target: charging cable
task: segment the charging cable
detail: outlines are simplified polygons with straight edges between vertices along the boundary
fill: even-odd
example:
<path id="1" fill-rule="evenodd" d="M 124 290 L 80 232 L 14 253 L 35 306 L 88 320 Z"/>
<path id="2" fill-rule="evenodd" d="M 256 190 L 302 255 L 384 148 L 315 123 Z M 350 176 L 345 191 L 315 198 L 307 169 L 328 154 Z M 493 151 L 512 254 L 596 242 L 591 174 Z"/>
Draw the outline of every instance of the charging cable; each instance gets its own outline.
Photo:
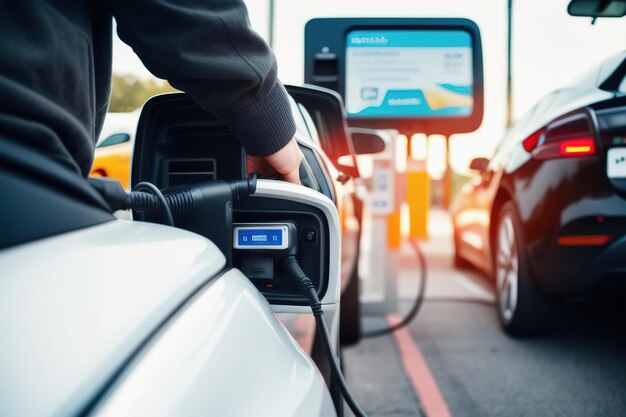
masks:
<path id="1" fill-rule="evenodd" d="M 136 207 L 146 203 L 150 199 L 146 199 L 146 195 L 140 192 L 145 192 L 151 196 L 155 196 L 163 212 L 164 220 L 164 224 L 174 227 L 174 221 L 170 207 L 160 189 L 153 184 L 148 182 L 140 182 L 133 188 L 133 192 L 129 196 L 129 207 Z"/>
<path id="2" fill-rule="evenodd" d="M 418 292 L 410 310 L 402 320 L 394 325 L 362 333 L 362 338 L 372 338 L 390 334 L 410 324 L 417 316 L 424 302 L 428 276 L 427 273 L 427 263 L 426 258 L 420 246 L 416 240 L 410 239 L 409 241 L 418 258 L 420 269 L 420 282 Z M 463 298 L 429 298 L 428 302 L 449 302 L 472 303 L 482 304 L 490 306 L 494 305 L 493 301 L 479 299 Z"/>
<path id="3" fill-rule="evenodd" d="M 105 178 L 95 178 L 91 177 L 87 179 L 91 186 L 102 196 L 109 206 L 112 212 L 120 210 L 132 209 L 136 211 L 163 215 L 163 223 L 174 227 L 174 216 L 187 216 L 199 210 L 203 204 L 217 198 L 218 193 L 227 193 L 229 198 L 234 198 L 238 199 L 243 196 L 254 194 L 256 190 L 257 174 L 251 174 L 247 179 L 235 180 L 227 182 L 215 180 L 178 187 L 174 187 L 163 192 L 151 182 L 140 182 L 134 187 L 132 192 L 127 193 L 118 181 Z"/>
<path id="4" fill-rule="evenodd" d="M 283 266 L 290 276 L 295 279 L 302 294 L 307 298 L 313 314 L 315 318 L 318 331 L 335 380 L 338 382 L 341 391 L 346 402 L 356 417 L 367 417 L 366 413 L 360 408 L 349 389 L 339 365 L 331 340 L 328 328 L 323 316 L 324 312 L 320 301 L 312 281 L 308 278 L 299 265 L 295 256 L 289 255 L 283 259 Z"/>

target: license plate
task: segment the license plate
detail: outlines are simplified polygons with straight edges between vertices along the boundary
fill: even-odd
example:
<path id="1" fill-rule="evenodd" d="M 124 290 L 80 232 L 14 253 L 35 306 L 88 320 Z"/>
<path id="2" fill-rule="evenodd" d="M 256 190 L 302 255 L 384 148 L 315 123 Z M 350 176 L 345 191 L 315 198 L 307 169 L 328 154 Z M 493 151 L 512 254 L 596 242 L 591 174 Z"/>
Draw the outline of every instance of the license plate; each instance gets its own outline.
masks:
<path id="1" fill-rule="evenodd" d="M 609 178 L 626 178 L 626 147 L 621 147 L 617 148 L 613 148 L 608 150 L 607 157 L 607 174 Z"/>

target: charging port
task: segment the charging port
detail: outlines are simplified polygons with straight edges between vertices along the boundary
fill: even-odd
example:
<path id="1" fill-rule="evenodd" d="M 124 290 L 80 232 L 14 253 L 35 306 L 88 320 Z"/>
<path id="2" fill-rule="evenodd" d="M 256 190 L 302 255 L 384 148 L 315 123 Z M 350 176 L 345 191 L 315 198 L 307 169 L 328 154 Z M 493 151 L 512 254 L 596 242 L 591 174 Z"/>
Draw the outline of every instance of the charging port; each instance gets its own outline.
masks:
<path id="1" fill-rule="evenodd" d="M 297 254 L 297 226 L 291 222 L 282 222 L 280 223 L 237 223 L 233 225 L 233 247 L 235 264 L 253 283 L 266 288 L 273 288 L 280 284 L 276 273 L 278 262 L 286 256 Z"/>

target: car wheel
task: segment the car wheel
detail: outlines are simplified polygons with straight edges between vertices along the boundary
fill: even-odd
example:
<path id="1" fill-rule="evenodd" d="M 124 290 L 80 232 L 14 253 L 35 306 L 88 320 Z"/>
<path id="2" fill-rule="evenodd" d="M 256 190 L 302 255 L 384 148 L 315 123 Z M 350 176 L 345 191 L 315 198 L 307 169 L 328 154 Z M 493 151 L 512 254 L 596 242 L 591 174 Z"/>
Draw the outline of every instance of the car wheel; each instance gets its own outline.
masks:
<path id="1" fill-rule="evenodd" d="M 512 336 L 528 336 L 542 334 L 550 330 L 553 323 L 554 309 L 552 304 L 537 288 L 530 274 L 523 236 L 518 215 L 513 204 L 509 202 L 502 207 L 497 225 L 495 240 L 494 268 L 496 279 L 497 310 L 500 321 L 505 332 Z"/>

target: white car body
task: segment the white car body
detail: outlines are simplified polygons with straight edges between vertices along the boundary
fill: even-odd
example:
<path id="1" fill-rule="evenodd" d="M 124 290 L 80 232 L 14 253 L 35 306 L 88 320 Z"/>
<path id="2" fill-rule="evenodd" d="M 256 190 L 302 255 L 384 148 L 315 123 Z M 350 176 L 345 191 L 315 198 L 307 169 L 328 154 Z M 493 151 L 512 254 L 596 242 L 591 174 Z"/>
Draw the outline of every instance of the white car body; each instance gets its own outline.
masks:
<path id="1" fill-rule="evenodd" d="M 13 416 L 94 414 L 104 415 L 326 416 L 335 414 L 335 409 L 324 380 L 313 362 L 299 347 L 275 316 L 270 304 L 237 269 L 225 269 L 224 256 L 210 241 L 190 232 L 149 223 L 115 220 L 104 224 L 25 244 L 0 253 L 0 332 L 3 341 L 0 345 L 0 414 Z M 336 283 L 332 296 L 339 291 Z"/>

